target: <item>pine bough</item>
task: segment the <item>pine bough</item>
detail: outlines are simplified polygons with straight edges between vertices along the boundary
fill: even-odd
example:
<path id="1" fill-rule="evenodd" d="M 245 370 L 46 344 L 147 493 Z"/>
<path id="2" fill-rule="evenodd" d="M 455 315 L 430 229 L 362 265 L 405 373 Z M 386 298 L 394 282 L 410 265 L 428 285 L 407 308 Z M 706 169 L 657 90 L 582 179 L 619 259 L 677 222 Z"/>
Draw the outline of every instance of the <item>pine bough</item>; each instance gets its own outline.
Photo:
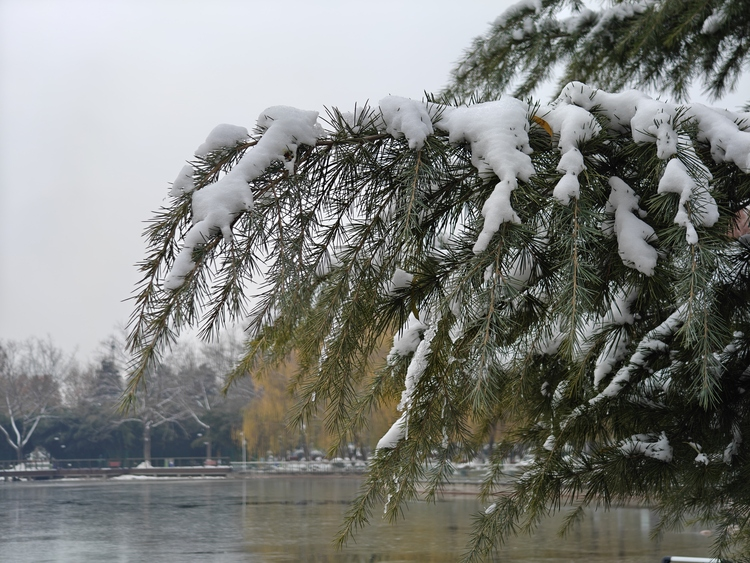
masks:
<path id="1" fill-rule="evenodd" d="M 541 517 L 570 506 L 566 527 L 577 521 L 586 506 L 608 506 L 635 499 L 662 509 L 661 530 L 693 518 L 718 526 L 717 556 L 750 538 L 750 471 L 744 439 L 749 434 L 750 242 L 744 210 L 750 201 L 750 138 L 745 115 L 694 104 L 676 105 L 654 100 L 637 91 L 609 93 L 571 82 L 551 106 L 532 105 L 510 97 L 463 107 L 392 97 L 347 113 L 332 109 L 324 120 L 314 112 L 274 106 L 260 116 L 254 134 L 235 126 L 218 126 L 171 186 L 171 205 L 158 213 L 146 231 L 150 247 L 131 325 L 130 346 L 136 357 L 128 392 L 136 393 L 148 368 L 187 326 L 199 326 L 207 339 L 227 323 L 246 322 L 248 349 L 229 379 L 261 371 L 293 354 L 300 367 L 295 380 L 298 423 L 321 409 L 329 432 L 343 440 L 363 423 L 371 407 L 395 399 L 402 414 L 378 444 L 367 480 L 342 529 L 342 543 L 381 507 L 392 520 L 424 484 L 429 499 L 449 480 L 456 460 L 472 459 L 493 428 L 504 426 L 503 441 L 494 449 L 481 496 L 489 508 L 477 516 L 467 559 L 482 559 L 510 534 L 533 529 Z M 512 485 L 505 484 L 503 460 L 516 443 L 533 453 L 533 461 Z M 385 360 L 384 341 L 394 340 Z"/>

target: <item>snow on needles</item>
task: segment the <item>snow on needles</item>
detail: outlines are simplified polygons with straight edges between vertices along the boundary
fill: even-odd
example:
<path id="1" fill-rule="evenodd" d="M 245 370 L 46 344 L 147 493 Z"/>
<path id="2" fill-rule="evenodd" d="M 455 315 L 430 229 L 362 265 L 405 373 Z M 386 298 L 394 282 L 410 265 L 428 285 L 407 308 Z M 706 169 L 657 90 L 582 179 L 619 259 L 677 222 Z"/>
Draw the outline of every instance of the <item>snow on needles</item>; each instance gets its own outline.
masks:
<path id="1" fill-rule="evenodd" d="M 540 13 L 543 7 L 541 0 L 520 0 L 507 8 L 501 15 L 497 17 L 493 23 L 493 26 L 502 27 L 506 26 L 508 21 L 509 20 L 522 14 L 533 10 L 536 14 Z"/>
<path id="2" fill-rule="evenodd" d="M 520 219 L 512 207 L 510 200 L 511 193 L 517 186 L 517 180 L 528 181 L 535 172 L 530 156 L 531 152 L 528 135 L 529 123 L 528 118 L 529 108 L 527 104 L 514 98 L 503 96 L 500 100 L 466 107 L 448 108 L 442 113 L 436 127 L 449 133 L 449 139 L 451 143 L 469 142 L 471 147 L 472 163 L 484 179 L 496 176 L 499 180 L 490 196 L 483 205 L 484 226 L 473 248 L 474 253 L 480 253 L 486 249 L 492 237 L 504 222 L 520 223 Z"/>
<path id="3" fill-rule="evenodd" d="M 620 450 L 625 456 L 643 455 L 667 463 L 671 462 L 673 457 L 673 450 L 664 431 L 658 436 L 651 434 L 640 434 L 632 436 L 620 444 Z"/>
<path id="4" fill-rule="evenodd" d="M 206 156 L 211 152 L 225 147 L 232 146 L 248 138 L 249 134 L 245 127 L 238 126 L 227 124 L 219 124 L 209 134 L 205 142 L 200 145 L 194 152 L 195 156 L 202 157 Z M 191 193 L 195 188 L 193 180 L 194 170 L 193 166 L 188 164 L 183 167 L 174 182 L 170 191 L 171 197 L 177 197 L 184 193 Z"/>
<path id="5" fill-rule="evenodd" d="M 192 193 L 193 225 L 185 236 L 183 246 L 164 282 L 164 287 L 169 290 L 175 290 L 183 284 L 185 278 L 195 267 L 192 257 L 193 251 L 220 231 L 227 242 L 232 240 L 231 223 L 239 214 L 252 208 L 253 197 L 248 183 L 262 175 L 273 162 L 280 161 L 293 174 L 297 148 L 300 144 L 314 145 L 323 132 L 317 121 L 319 113 L 283 106 L 268 108 L 258 119 L 258 126 L 266 130 L 256 145 L 247 151 L 234 168 L 216 182 Z M 240 130 L 223 128 L 216 134 L 216 128 L 199 150 L 214 150 L 218 143 L 228 140 L 236 142 Z"/>
<path id="6" fill-rule="evenodd" d="M 712 226 L 718 221 L 719 215 L 717 204 L 709 192 L 709 180 L 713 178 L 707 168 L 701 165 L 700 170 L 701 174 L 697 179 L 692 177 L 683 163 L 678 158 L 673 158 L 668 163 L 658 186 L 658 193 L 672 192 L 680 195 L 679 207 L 674 222 L 686 228 L 686 239 L 689 244 L 698 244 L 698 235 L 694 224 Z M 688 202 L 693 202 L 692 215 L 688 210 Z"/>
<path id="7" fill-rule="evenodd" d="M 697 244 L 699 227 L 715 225 L 719 212 L 710 191 L 711 174 L 699 163 L 691 140 L 677 132 L 688 119 L 697 126 L 697 141 L 709 144 L 714 161 L 733 163 L 744 172 L 750 172 L 750 132 L 743 129 L 742 119 L 749 117 L 696 104 L 681 106 L 656 100 L 636 90 L 611 94 L 577 82 L 569 83 L 555 102 L 538 110 L 535 117 L 526 103 L 504 95 L 497 101 L 453 108 L 389 95 L 379 102 L 384 129 L 395 137 L 405 137 L 411 150 L 423 150 L 428 137 L 437 129 L 448 133 L 450 143 L 468 143 L 473 165 L 487 182 L 497 182 L 480 210 L 485 222 L 472 250 L 478 254 L 485 251 L 501 224 L 521 222 L 511 203 L 511 195 L 520 182 L 527 182 L 535 174 L 528 134 L 531 118 L 543 122 L 556 140 L 560 155 L 557 170 L 563 174 L 551 194 L 560 205 L 568 205 L 580 197 L 580 174 L 585 171 L 584 144 L 599 135 L 604 126 L 620 134 L 628 132 L 636 143 L 654 143 L 657 157 L 666 161 L 658 192 L 676 194 L 680 200 L 674 221 L 685 228 L 688 244 Z M 171 196 L 192 193 L 193 225 L 185 237 L 184 246 L 165 282 L 166 289 L 177 289 L 194 266 L 193 251 L 218 232 L 231 241 L 231 223 L 237 215 L 252 208 L 253 199 L 248 183 L 260 176 L 272 162 L 281 162 L 293 174 L 298 144 L 313 145 L 323 133 L 317 122 L 318 113 L 276 106 L 263 113 L 257 123 L 266 132 L 231 171 L 215 183 L 195 191 L 192 166 L 184 166 L 172 187 Z M 623 263 L 648 276 L 653 275 L 658 256 L 651 244 L 657 238 L 639 205 L 639 195 L 620 178 L 611 177 L 607 210 L 615 218 L 601 225 L 606 233 L 615 234 Z M 248 138 L 243 126 L 219 125 L 195 153 L 199 156 Z M 514 7 L 518 10 L 539 10 L 539 2 L 526 0 Z"/>
<path id="8" fill-rule="evenodd" d="M 592 405 L 606 398 L 611 398 L 617 396 L 625 385 L 629 382 L 633 374 L 647 364 L 647 359 L 651 354 L 668 351 L 669 347 L 664 341 L 674 334 L 682 324 L 685 306 L 683 305 L 676 310 L 663 322 L 659 326 L 652 330 L 641 340 L 627 363 L 622 367 L 618 371 L 609 384 L 601 393 L 589 400 Z"/>
<path id="9" fill-rule="evenodd" d="M 610 333 L 607 338 L 606 343 L 596 362 L 594 373 L 594 386 L 598 387 L 600 382 L 611 372 L 615 365 L 626 357 L 630 340 L 626 331 L 618 330 Z M 626 292 L 622 290 L 617 292 L 611 304 L 611 308 L 604 322 L 608 326 L 621 327 L 634 324 L 635 316 L 629 309 L 635 301 L 639 293 L 633 288 Z"/>
<path id="10" fill-rule="evenodd" d="M 248 138 L 249 136 L 248 130 L 244 127 L 228 124 L 220 124 L 213 129 L 209 134 L 205 142 L 198 147 L 195 152 L 195 156 L 205 156 L 213 151 L 224 147 L 231 146 Z"/>
<path id="11" fill-rule="evenodd" d="M 656 143 L 657 158 L 668 161 L 662 181 L 659 186 L 659 193 L 672 192 L 680 195 L 679 209 L 674 222 L 686 228 L 686 239 L 691 245 L 699 242 L 695 226 L 713 226 L 718 219 L 718 209 L 710 192 L 709 181 L 713 178 L 704 166 L 698 165 L 695 170 L 689 170 L 677 159 L 678 149 L 683 150 L 691 161 L 699 162 L 689 139 L 681 138 L 675 128 L 689 119 L 698 125 L 698 140 L 710 144 L 712 156 L 717 163 L 724 162 L 734 163 L 744 172 L 750 172 L 750 133 L 743 131 L 737 122 L 739 117 L 699 104 L 681 106 L 655 100 L 638 91 L 632 90 L 619 93 L 609 93 L 592 88 L 579 82 L 572 82 L 563 89 L 559 98 L 552 106 L 571 104 L 589 111 L 596 107 L 608 119 L 613 130 L 622 132 L 630 129 L 633 140 L 638 143 Z M 569 172 L 563 162 L 567 151 L 562 144 L 562 132 L 560 147 L 563 157 L 559 166 L 560 171 Z M 555 113 L 543 117 L 551 124 L 555 122 Z M 578 126 L 583 130 L 587 128 L 587 124 L 583 122 Z M 554 195 L 560 199 L 557 188 Z M 571 190 L 569 194 L 575 197 L 575 192 Z M 681 140 L 682 148 L 677 146 Z"/>
<path id="12" fill-rule="evenodd" d="M 591 139 L 601 132 L 601 127 L 591 114 L 583 108 L 568 103 L 560 103 L 541 111 L 543 119 L 550 125 L 554 133 L 559 136 L 558 147 L 561 153 L 561 157 L 557 167 L 558 172 L 565 173 L 554 189 L 553 196 L 563 205 L 568 205 L 571 199 L 578 199 L 580 192 L 580 185 L 577 176 L 586 169 L 582 153 L 579 149 L 579 145 Z"/>
<path id="13" fill-rule="evenodd" d="M 396 96 L 390 96 L 382 99 L 379 103 L 383 119 L 386 125 L 386 131 L 395 138 L 406 137 L 409 143 L 410 149 L 421 150 L 427 137 L 433 134 L 433 127 L 431 118 L 424 103 Z"/>
<path id="14" fill-rule="evenodd" d="M 510 194 L 517 186 L 517 180 L 528 181 L 535 171 L 529 155 L 532 151 L 528 136 L 528 120 L 529 106 L 520 100 L 504 96 L 498 101 L 483 103 L 467 107 L 442 107 L 434 127 L 447 132 L 451 143 L 467 142 L 471 145 L 472 163 L 484 179 L 498 178 L 499 180 L 490 196 L 483 205 L 484 226 L 474 247 L 474 253 L 480 253 L 486 249 L 492 237 L 504 222 L 519 223 L 520 219 L 511 206 Z M 394 96 L 390 96 L 380 101 L 380 107 L 387 132 L 398 138 L 404 135 L 412 149 L 421 149 L 427 137 L 434 132 L 429 107 L 433 105 Z"/>
<path id="15" fill-rule="evenodd" d="M 407 437 L 409 408 L 412 402 L 417 383 L 426 369 L 428 364 L 431 351 L 431 345 L 437 331 L 437 322 L 426 328 L 423 339 L 418 344 L 407 370 L 405 386 L 398 409 L 403 411 L 402 416 L 396 421 L 385 435 L 378 442 L 376 449 L 382 449 L 395 448 L 398 442 Z M 394 342 L 394 348 L 398 347 L 400 343 Z"/>
<path id="16" fill-rule="evenodd" d="M 609 181 L 611 191 L 605 210 L 614 214 L 614 221 L 604 223 L 602 227 L 605 233 L 615 232 L 618 243 L 619 254 L 624 264 L 637 270 L 648 276 L 653 275 L 658 256 L 656 250 L 648 242 L 656 240 L 655 230 L 635 214 L 645 215 L 638 205 L 639 198 L 635 193 L 625 182 L 613 176 Z"/>

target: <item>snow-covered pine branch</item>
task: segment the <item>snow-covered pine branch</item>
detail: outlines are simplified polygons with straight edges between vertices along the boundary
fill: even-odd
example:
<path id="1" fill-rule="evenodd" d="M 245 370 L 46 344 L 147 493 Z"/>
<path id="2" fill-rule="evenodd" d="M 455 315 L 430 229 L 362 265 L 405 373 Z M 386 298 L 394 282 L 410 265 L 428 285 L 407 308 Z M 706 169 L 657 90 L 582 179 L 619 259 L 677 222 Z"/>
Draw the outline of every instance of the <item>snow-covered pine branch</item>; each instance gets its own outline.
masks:
<path id="1" fill-rule="evenodd" d="M 326 427 L 342 441 L 355 429 L 362 410 L 384 401 L 399 403 L 401 413 L 378 445 L 370 476 L 344 530 L 356 530 L 378 499 L 388 499 L 388 514 L 415 495 L 426 464 L 434 464 L 433 491 L 450 475 L 450 460 L 471 458 L 489 430 L 504 422 L 514 429 L 498 452 L 518 441 L 534 451 L 537 461 L 522 483 L 540 494 L 529 514 L 509 508 L 483 513 L 482 524 L 512 531 L 500 518 L 527 518 L 530 526 L 550 502 L 554 505 L 594 483 L 609 483 L 613 499 L 643 494 L 666 507 L 677 500 L 671 487 L 645 491 L 622 479 L 618 464 L 695 476 L 695 450 L 683 448 L 683 434 L 702 446 L 709 468 L 732 443 L 729 464 L 716 479 L 732 479 L 742 467 L 742 437 L 746 432 L 748 341 L 737 334 L 750 334 L 750 248 L 731 235 L 750 200 L 750 135 L 744 123 L 749 116 L 696 104 L 662 102 L 635 90 L 610 93 L 573 81 L 551 105 L 534 104 L 510 97 L 462 106 L 392 97 L 348 113 L 333 109 L 325 119 L 310 111 L 274 107 L 262 113 L 252 135 L 241 127 L 223 126 L 213 132 L 172 187 L 173 201 L 148 230 L 150 249 L 131 327 L 130 347 L 138 356 L 128 389 L 134 393 L 161 351 L 186 327 L 198 324 L 208 336 L 230 321 L 246 322 L 249 347 L 235 374 L 257 371 L 294 353 L 300 368 L 296 378 L 299 423 L 319 409 L 326 412 Z M 491 492 L 503 462 L 498 453 L 486 487 Z M 708 502 L 702 509 L 718 515 L 720 505 Z M 597 502 L 597 488 L 584 502 Z"/>

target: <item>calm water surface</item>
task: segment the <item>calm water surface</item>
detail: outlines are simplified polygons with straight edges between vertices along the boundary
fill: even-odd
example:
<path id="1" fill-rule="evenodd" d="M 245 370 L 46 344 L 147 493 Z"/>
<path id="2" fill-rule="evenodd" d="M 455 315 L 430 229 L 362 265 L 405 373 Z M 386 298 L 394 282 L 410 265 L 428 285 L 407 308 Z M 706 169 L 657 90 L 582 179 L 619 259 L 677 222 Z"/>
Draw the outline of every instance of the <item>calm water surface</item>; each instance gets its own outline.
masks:
<path id="1" fill-rule="evenodd" d="M 452 495 L 436 504 L 411 503 L 406 520 L 392 527 L 375 515 L 373 525 L 361 532 L 343 551 L 336 551 L 331 543 L 351 499 L 356 495 L 361 480 L 351 477 L 292 477 L 214 480 L 160 480 L 0 483 L 0 561 L 13 563 L 40 562 L 285 562 L 300 561 L 350 563 L 385 561 L 455 562 L 464 551 L 473 513 L 481 508 L 471 495 Z M 606 513 L 592 513 L 570 537 L 562 541 L 554 532 L 559 522 L 548 522 L 531 537 L 516 538 L 497 556 L 496 561 L 547 562 L 660 562 L 664 555 L 707 556 L 711 540 L 695 529 L 667 535 L 659 544 L 649 540 L 649 533 L 657 518 L 647 509 L 629 508 Z"/>

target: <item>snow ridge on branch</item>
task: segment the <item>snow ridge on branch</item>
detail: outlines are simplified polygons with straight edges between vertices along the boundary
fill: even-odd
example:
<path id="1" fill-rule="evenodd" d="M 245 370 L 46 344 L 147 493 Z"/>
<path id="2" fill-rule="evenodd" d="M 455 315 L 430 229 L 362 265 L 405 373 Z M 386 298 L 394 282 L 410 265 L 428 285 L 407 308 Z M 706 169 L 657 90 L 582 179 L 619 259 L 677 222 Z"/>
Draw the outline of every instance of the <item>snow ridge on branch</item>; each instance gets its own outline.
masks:
<path id="1" fill-rule="evenodd" d="M 676 130 L 679 111 L 684 110 L 681 119 L 695 121 L 699 129 L 698 140 L 709 143 L 715 161 L 735 163 L 744 173 L 750 171 L 750 134 L 737 124 L 743 116 L 715 110 L 699 104 L 684 107 L 655 100 L 635 90 L 613 94 L 598 90 L 578 82 L 573 82 L 564 88 L 558 100 L 535 113 L 552 131 L 561 154 L 557 169 L 563 174 L 552 194 L 563 206 L 580 197 L 579 176 L 586 168 L 580 146 L 600 133 L 601 127 L 592 113 L 594 109 L 606 116 L 613 131 L 629 131 L 636 143 L 656 143 L 658 157 L 669 161 L 659 191 L 680 194 L 680 207 L 674 222 L 686 227 L 686 239 L 693 245 L 697 242 L 696 225 L 712 226 L 718 218 L 715 201 L 710 193 L 710 176 L 705 168 L 693 172 L 676 160 L 678 137 Z M 396 137 L 405 137 L 411 149 L 421 151 L 427 138 L 437 129 L 447 132 L 451 143 L 468 143 L 471 148 L 471 160 L 482 178 L 498 181 L 482 207 L 483 228 L 474 246 L 474 253 L 483 253 L 501 224 L 521 222 L 510 201 L 519 181 L 526 182 L 535 174 L 528 137 L 530 113 L 529 105 L 506 95 L 497 101 L 462 107 L 451 107 L 390 96 L 380 101 L 380 109 L 386 132 Z M 231 224 L 238 215 L 253 208 L 253 197 L 248 183 L 261 176 L 273 162 L 281 162 L 293 175 L 297 149 L 300 144 L 312 146 L 325 135 L 317 121 L 318 113 L 281 106 L 267 109 L 258 120 L 258 126 L 265 130 L 255 147 L 250 148 L 236 166 L 214 183 L 194 192 L 192 166 L 185 166 L 172 187 L 171 196 L 192 192 L 193 226 L 185 236 L 183 247 L 163 285 L 168 290 L 177 290 L 194 267 L 193 252 L 219 231 L 227 242 L 232 240 Z M 619 210 L 638 211 L 636 194 L 625 197 L 626 190 L 618 179 L 613 179 L 610 205 L 617 216 L 614 227 L 625 263 L 651 276 L 656 261 L 655 250 L 632 240 L 652 241 L 653 233 L 645 222 L 634 216 L 628 218 Z M 246 138 L 247 130 L 239 126 L 221 125 L 212 132 L 196 153 L 206 154 L 225 143 L 231 145 Z M 640 232 L 636 238 L 622 236 L 632 222 Z"/>
<path id="2" fill-rule="evenodd" d="M 164 283 L 166 289 L 175 290 L 183 284 L 185 277 L 194 269 L 193 251 L 212 237 L 216 232 L 221 232 L 226 241 L 232 241 L 231 223 L 239 214 L 250 210 L 253 205 L 253 196 L 248 183 L 262 175 L 273 162 L 282 162 L 289 173 L 294 173 L 294 163 L 298 146 L 303 144 L 313 147 L 323 131 L 317 121 L 319 113 L 283 106 L 268 108 L 258 119 L 258 126 L 266 130 L 257 145 L 247 152 L 232 170 L 215 183 L 194 192 L 192 197 L 193 225 L 185 237 L 182 249 Z M 215 149 L 217 145 L 217 137 L 221 137 L 220 141 L 225 141 L 226 135 L 220 135 L 214 130 L 205 143 L 198 148 L 199 152 Z M 231 136 L 233 143 L 237 138 L 235 128 Z"/>

